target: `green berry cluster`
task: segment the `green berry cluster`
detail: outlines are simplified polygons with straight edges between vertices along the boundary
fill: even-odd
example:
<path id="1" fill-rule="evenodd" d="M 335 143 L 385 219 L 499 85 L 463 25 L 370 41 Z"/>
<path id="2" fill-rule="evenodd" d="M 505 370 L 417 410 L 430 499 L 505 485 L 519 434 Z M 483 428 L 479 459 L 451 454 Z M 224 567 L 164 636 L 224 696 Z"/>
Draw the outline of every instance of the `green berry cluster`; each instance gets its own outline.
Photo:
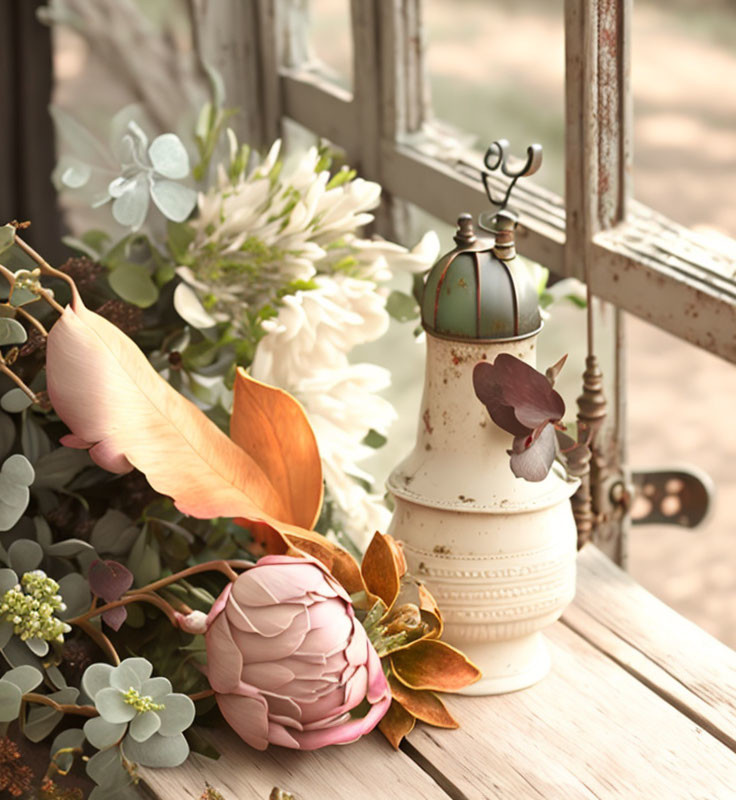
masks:
<path id="1" fill-rule="evenodd" d="M 59 584 L 48 576 L 41 570 L 34 570 L 23 575 L 20 582 L 0 596 L 0 618 L 14 624 L 14 632 L 23 641 L 34 638 L 63 643 L 63 635 L 72 629 L 68 624 L 63 622 L 54 615 L 57 611 L 65 611 L 66 607 L 59 592 Z"/>
<path id="2" fill-rule="evenodd" d="M 131 687 L 128 691 L 123 694 L 123 698 L 125 703 L 132 706 L 139 712 L 159 711 L 164 709 L 166 705 L 154 702 L 153 697 L 141 695 L 137 689 Z"/>

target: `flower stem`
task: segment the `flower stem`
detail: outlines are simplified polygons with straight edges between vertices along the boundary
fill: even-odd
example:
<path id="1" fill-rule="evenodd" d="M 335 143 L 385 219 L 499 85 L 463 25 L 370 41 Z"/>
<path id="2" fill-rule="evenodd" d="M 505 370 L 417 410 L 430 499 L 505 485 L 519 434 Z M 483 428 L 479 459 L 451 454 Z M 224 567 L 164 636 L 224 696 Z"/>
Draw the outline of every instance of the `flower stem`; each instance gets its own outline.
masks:
<path id="1" fill-rule="evenodd" d="M 136 590 L 130 594 L 126 594 L 120 599 L 92 609 L 77 617 L 67 620 L 68 624 L 74 624 L 79 625 L 93 618 L 116 608 L 121 607 L 137 602 L 146 602 L 157 607 L 164 612 L 174 627 L 179 627 L 174 610 L 170 604 L 154 593 L 144 592 L 141 590 Z"/>
<path id="2" fill-rule="evenodd" d="M 36 327 L 39 332 L 44 338 L 48 336 L 48 332 L 39 320 L 38 320 L 32 315 L 23 308 L 18 306 L 15 311 L 22 316 L 30 323 Z"/>
<path id="3" fill-rule="evenodd" d="M 94 706 L 87 705 L 65 704 L 60 704 L 45 695 L 32 692 L 23 695 L 23 700 L 28 703 L 34 703 L 49 706 L 55 710 L 67 714 L 75 714 L 80 716 L 91 717 L 99 716 L 99 713 Z"/>
<path id="4" fill-rule="evenodd" d="M 76 621 L 69 620 L 70 624 L 75 624 L 89 636 L 98 646 L 104 652 L 106 652 L 116 666 L 119 665 L 121 660 L 116 649 L 108 637 L 102 631 L 93 625 L 87 620 L 78 619 Z"/>
<path id="5" fill-rule="evenodd" d="M 215 692 L 211 689 L 207 689 L 199 692 L 188 695 L 190 699 L 194 702 L 213 696 L 214 696 Z"/>
<path id="6" fill-rule="evenodd" d="M 37 402 L 36 394 L 7 366 L 0 355 L 0 371 L 8 377 L 35 403 Z"/>
<path id="7" fill-rule="evenodd" d="M 15 242 L 28 256 L 34 260 L 45 274 L 62 279 L 66 282 L 74 289 L 77 289 L 70 276 L 61 271 L 54 268 L 34 249 L 24 241 L 16 234 L 15 238 Z"/>
<path id="8" fill-rule="evenodd" d="M 211 571 L 218 571 L 223 573 L 232 581 L 236 580 L 238 575 L 233 568 L 247 569 L 253 566 L 252 562 L 237 560 L 218 560 L 195 565 L 172 575 L 168 576 L 139 589 L 131 590 L 134 592 L 150 592 L 158 590 L 187 577 L 204 572 Z"/>

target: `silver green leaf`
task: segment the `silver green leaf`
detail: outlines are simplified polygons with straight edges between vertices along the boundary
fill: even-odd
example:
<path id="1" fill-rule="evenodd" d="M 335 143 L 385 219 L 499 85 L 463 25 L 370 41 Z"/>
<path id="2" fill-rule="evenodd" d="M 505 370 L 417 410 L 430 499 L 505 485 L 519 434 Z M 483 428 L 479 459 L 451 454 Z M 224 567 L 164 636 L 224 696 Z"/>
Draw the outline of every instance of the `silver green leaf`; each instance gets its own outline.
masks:
<path id="1" fill-rule="evenodd" d="M 24 327 L 15 319 L 4 317 L 0 317 L 0 345 L 12 345 L 21 344 L 27 341 L 27 333 Z"/>
<path id="2" fill-rule="evenodd" d="M 10 413 L 20 413 L 31 405 L 32 401 L 24 391 L 19 388 L 13 388 L 4 394 L 0 400 L 0 406 L 4 410 Z"/>
<path id="3" fill-rule="evenodd" d="M 189 746 L 183 734 L 179 734 L 169 737 L 165 737 L 155 733 L 151 738 L 144 742 L 138 743 L 128 735 L 123 742 L 123 752 L 127 758 L 145 767 L 166 768 L 179 766 L 186 760 L 189 754 Z"/>
<path id="4" fill-rule="evenodd" d="M 125 734 L 127 727 L 127 722 L 116 723 L 110 722 L 101 717 L 95 717 L 84 723 L 84 734 L 91 745 L 99 750 L 104 750 L 116 744 Z"/>
<path id="5" fill-rule="evenodd" d="M 9 224 L 0 227 L 0 254 L 6 251 L 14 244 L 15 240 L 16 229 L 14 225 Z"/>
<path id="6" fill-rule="evenodd" d="M 147 269 L 139 264 L 128 262 L 116 267 L 108 276 L 109 283 L 118 296 L 126 301 L 145 309 L 155 303 L 158 297 L 158 290 Z"/>
<path id="7" fill-rule="evenodd" d="M 8 681 L 16 685 L 20 690 L 22 694 L 30 693 L 41 684 L 43 680 L 43 675 L 39 669 L 29 665 L 24 665 L 7 671 L 2 677 L 2 681 Z"/>
<path id="8" fill-rule="evenodd" d="M 112 509 L 106 512 L 97 522 L 94 527 L 90 539 L 91 543 L 98 553 L 117 555 L 127 554 L 140 533 L 139 529 L 131 519 L 119 511 Z"/>
<path id="9" fill-rule="evenodd" d="M 59 769 L 65 774 L 69 772 L 74 762 L 75 755 L 73 751 L 81 751 L 84 745 L 85 738 L 84 731 L 79 728 L 70 728 L 57 735 L 51 744 L 50 753 L 51 758 Z"/>
<path id="10" fill-rule="evenodd" d="M 59 580 L 60 593 L 67 608 L 64 612 L 59 613 L 59 618 L 64 619 L 68 619 L 79 615 L 89 609 L 91 602 L 91 593 L 87 579 L 82 575 L 78 573 L 70 573 Z M 58 544 L 65 544 L 64 541 Z"/>
<path id="11" fill-rule="evenodd" d="M 185 178 L 189 173 L 189 158 L 185 148 L 178 136 L 172 133 L 165 133 L 153 140 L 148 152 L 155 171 L 166 178 L 177 179 Z"/>
<path id="12" fill-rule="evenodd" d="M 193 189 L 166 179 L 158 179 L 153 181 L 150 191 L 153 201 L 165 217 L 175 222 L 183 222 L 188 218 L 196 205 L 197 195 Z"/>
<path id="13" fill-rule="evenodd" d="M 24 730 L 26 737 L 33 742 L 38 742 L 50 734 L 63 717 L 63 713 L 48 706 L 41 706 L 32 709 L 29 713 Z M 59 704 L 70 704 L 75 703 L 79 695 L 79 691 L 72 687 L 68 687 L 48 695 L 49 698 L 54 700 Z"/>
<path id="14" fill-rule="evenodd" d="M 35 464 L 36 477 L 33 485 L 33 489 L 47 489 L 58 490 L 64 487 L 84 468 L 93 465 L 87 450 L 60 447 L 40 457 Z"/>
<path id="15" fill-rule="evenodd" d="M 5 460 L 0 471 L 0 531 L 10 530 L 20 519 L 27 507 L 30 497 L 29 487 L 33 482 L 35 475 L 32 465 L 26 457 L 20 454 L 13 454 Z"/>
<path id="16" fill-rule="evenodd" d="M 173 301 L 174 307 L 176 311 L 183 320 L 196 329 L 208 329 L 214 327 L 216 323 L 215 319 L 207 312 L 195 292 L 190 286 L 183 282 L 178 284 L 174 292 Z"/>
<path id="17" fill-rule="evenodd" d="M 35 541 L 30 539 L 19 539 L 12 543 L 8 550 L 8 559 L 10 567 L 19 575 L 29 572 L 37 568 L 43 559 L 43 550 L 39 544 Z"/>
<path id="18" fill-rule="evenodd" d="M 0 680 L 0 723 L 6 723 L 17 719 L 20 711 L 22 700 L 22 690 L 15 684 L 4 680 Z"/>

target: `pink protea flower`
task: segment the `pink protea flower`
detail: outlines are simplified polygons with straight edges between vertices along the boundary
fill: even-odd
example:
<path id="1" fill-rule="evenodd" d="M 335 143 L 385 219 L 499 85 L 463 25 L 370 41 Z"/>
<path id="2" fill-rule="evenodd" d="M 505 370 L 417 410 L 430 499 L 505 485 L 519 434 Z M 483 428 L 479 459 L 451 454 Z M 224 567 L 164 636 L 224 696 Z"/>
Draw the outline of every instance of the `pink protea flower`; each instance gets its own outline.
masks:
<path id="1" fill-rule="evenodd" d="M 251 746 L 264 751 L 269 743 L 308 751 L 332 744 L 348 744 L 374 728 L 389 708 L 392 696 L 378 656 L 354 613 L 348 594 L 318 561 L 312 559 L 270 555 L 263 558 L 224 589 L 209 614 L 206 638 L 208 678 L 222 713 L 229 725 Z M 369 709 L 357 717 L 357 709 L 366 699 Z"/>

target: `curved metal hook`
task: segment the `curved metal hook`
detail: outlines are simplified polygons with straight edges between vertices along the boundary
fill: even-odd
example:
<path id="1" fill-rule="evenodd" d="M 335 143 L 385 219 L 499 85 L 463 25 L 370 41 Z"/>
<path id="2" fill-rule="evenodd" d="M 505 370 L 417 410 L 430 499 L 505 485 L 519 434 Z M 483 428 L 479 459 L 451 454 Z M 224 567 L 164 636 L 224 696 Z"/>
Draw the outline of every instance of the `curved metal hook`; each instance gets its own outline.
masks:
<path id="1" fill-rule="evenodd" d="M 488 148 L 484 157 L 484 164 L 489 173 L 481 173 L 483 182 L 489 201 L 501 211 L 506 209 L 512 190 L 520 177 L 532 175 L 538 171 L 542 162 L 542 145 L 534 143 L 527 148 L 527 158 L 522 166 L 512 170 L 508 164 L 510 145 L 508 140 L 502 139 L 493 142 Z M 490 173 L 495 171 L 500 169 L 503 174 L 511 180 L 502 199 L 498 201 L 493 198 L 489 181 Z"/>

